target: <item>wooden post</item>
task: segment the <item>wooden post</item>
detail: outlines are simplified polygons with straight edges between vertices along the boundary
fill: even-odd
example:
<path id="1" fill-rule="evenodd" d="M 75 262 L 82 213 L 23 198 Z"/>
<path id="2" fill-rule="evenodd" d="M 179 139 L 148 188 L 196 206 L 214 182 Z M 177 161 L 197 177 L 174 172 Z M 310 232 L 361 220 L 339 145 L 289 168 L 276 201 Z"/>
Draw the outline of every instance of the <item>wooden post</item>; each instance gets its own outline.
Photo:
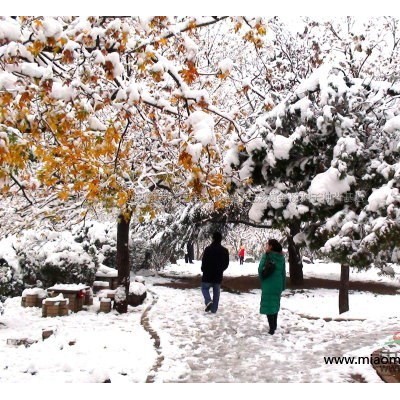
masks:
<path id="1" fill-rule="evenodd" d="M 26 295 L 25 306 L 28 307 L 36 307 L 37 305 L 38 295 L 36 294 L 28 294 Z"/>
<path id="2" fill-rule="evenodd" d="M 100 304 L 100 312 L 109 313 L 111 310 L 111 299 L 105 298 L 107 299 L 101 299 Z"/>
<path id="3" fill-rule="evenodd" d="M 59 305 L 59 316 L 68 316 L 69 314 L 69 307 L 67 303 L 67 299 L 63 300 L 60 300 Z"/>
<path id="4" fill-rule="evenodd" d="M 342 264 L 341 267 L 340 285 L 339 288 L 339 314 L 349 311 L 349 265 L 346 264 Z"/>
<path id="5" fill-rule="evenodd" d="M 55 317 L 59 316 L 59 305 L 55 302 L 53 302 L 46 305 L 46 316 L 49 317 Z"/>

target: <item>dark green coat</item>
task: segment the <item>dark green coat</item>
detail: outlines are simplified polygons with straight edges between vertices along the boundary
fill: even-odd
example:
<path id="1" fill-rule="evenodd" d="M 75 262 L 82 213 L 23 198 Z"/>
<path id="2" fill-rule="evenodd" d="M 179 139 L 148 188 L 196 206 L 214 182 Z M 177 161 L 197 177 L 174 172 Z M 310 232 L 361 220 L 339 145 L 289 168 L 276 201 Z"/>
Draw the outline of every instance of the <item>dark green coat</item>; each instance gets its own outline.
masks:
<path id="1" fill-rule="evenodd" d="M 262 257 L 259 264 L 258 272 L 261 283 L 262 297 L 261 295 L 260 312 L 262 314 L 275 314 L 279 312 L 280 308 L 280 300 L 282 291 L 285 289 L 286 274 L 285 263 L 285 259 L 283 255 L 275 252 L 271 252 L 269 253 L 265 253 Z M 274 262 L 276 266 L 274 272 L 270 276 L 265 279 L 261 279 L 261 270 L 267 256 L 269 260 Z"/>

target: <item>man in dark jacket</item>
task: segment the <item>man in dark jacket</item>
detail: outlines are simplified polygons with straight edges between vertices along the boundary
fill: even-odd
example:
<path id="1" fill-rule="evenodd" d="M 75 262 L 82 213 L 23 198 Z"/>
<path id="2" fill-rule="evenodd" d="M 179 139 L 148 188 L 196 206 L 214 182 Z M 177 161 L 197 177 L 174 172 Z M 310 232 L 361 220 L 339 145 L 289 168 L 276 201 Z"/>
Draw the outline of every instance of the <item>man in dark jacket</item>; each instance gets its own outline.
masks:
<path id="1" fill-rule="evenodd" d="M 213 313 L 217 313 L 220 294 L 220 289 L 224 271 L 228 268 L 229 262 L 229 253 L 227 249 L 221 245 L 222 237 L 221 232 L 214 232 L 213 237 L 213 242 L 205 248 L 203 256 L 201 269 L 203 273 L 201 288 L 204 298 L 206 307 L 205 312 L 211 311 Z M 210 297 L 210 288 L 213 288 L 213 298 Z"/>

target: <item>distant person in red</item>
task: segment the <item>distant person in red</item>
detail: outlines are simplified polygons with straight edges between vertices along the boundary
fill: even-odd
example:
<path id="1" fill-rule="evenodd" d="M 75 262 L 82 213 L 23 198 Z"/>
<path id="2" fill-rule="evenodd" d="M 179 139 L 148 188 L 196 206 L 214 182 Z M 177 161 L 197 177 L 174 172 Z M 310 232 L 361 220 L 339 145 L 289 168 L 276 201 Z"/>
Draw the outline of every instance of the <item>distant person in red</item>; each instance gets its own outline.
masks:
<path id="1" fill-rule="evenodd" d="M 243 265 L 244 262 L 245 250 L 244 246 L 241 246 L 241 247 L 238 254 L 240 263 L 240 265 Z"/>

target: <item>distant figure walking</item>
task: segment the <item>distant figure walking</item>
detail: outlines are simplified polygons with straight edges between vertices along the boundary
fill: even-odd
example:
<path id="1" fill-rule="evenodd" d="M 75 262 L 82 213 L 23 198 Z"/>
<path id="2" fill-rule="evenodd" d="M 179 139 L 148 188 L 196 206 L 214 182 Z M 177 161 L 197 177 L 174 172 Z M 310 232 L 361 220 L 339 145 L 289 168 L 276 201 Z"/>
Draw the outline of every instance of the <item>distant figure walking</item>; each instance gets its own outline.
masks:
<path id="1" fill-rule="evenodd" d="M 245 251 L 245 249 L 243 245 L 240 248 L 240 249 L 238 253 L 240 264 L 241 265 L 243 265 L 244 261 Z"/>
<path id="2" fill-rule="evenodd" d="M 220 294 L 220 289 L 224 271 L 228 268 L 229 262 L 229 253 L 227 249 L 221 245 L 222 237 L 221 232 L 214 232 L 212 236 L 213 240 L 211 244 L 205 248 L 202 260 L 201 270 L 203 273 L 202 278 L 201 289 L 204 299 L 206 307 L 205 310 L 207 312 L 216 313 L 218 309 Z M 211 287 L 213 290 L 213 296 L 211 300 L 210 291 Z"/>
<path id="3" fill-rule="evenodd" d="M 277 327 L 277 319 L 280 306 L 281 293 L 286 288 L 286 280 L 285 259 L 282 253 L 282 245 L 275 239 L 269 239 L 266 245 L 265 252 L 262 257 L 259 264 L 258 272 L 261 284 L 262 293 L 260 307 L 260 313 L 267 315 L 269 326 L 269 334 L 273 335 Z M 263 278 L 262 273 L 265 265 L 268 261 L 274 264 L 273 270 L 267 278 Z"/>
<path id="4" fill-rule="evenodd" d="M 187 259 L 189 263 L 193 263 L 194 255 L 194 245 L 191 239 L 187 243 Z"/>

